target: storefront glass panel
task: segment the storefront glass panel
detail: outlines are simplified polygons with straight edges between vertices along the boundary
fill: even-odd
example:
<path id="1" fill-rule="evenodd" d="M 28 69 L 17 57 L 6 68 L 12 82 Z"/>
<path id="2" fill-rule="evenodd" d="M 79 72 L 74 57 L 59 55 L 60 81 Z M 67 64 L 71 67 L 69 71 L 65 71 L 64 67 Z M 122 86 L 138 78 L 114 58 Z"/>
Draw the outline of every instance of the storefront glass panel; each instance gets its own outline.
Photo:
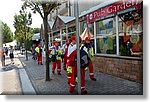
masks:
<path id="1" fill-rule="evenodd" d="M 115 23 L 116 25 L 115 18 L 107 18 L 109 19 L 101 20 L 96 22 L 96 43 L 97 51 L 96 51 L 97 53 L 106 54 L 116 54 L 116 30 Z"/>
<path id="2" fill-rule="evenodd" d="M 141 57 L 143 52 L 143 30 L 142 26 L 143 22 L 142 14 L 132 11 L 134 12 L 129 12 L 125 14 L 121 15 L 119 15 L 119 51 L 121 56 L 126 56 Z"/>

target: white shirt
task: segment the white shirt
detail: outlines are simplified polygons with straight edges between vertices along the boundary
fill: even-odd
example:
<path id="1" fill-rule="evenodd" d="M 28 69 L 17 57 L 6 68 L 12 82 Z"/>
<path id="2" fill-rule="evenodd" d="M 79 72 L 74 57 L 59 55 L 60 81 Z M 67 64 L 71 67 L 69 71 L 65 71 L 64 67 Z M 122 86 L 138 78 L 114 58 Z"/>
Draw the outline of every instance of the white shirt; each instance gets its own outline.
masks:
<path id="1" fill-rule="evenodd" d="M 69 57 L 72 52 L 77 49 L 77 47 L 75 43 L 73 46 L 72 42 L 71 44 L 69 44 L 67 57 Z"/>

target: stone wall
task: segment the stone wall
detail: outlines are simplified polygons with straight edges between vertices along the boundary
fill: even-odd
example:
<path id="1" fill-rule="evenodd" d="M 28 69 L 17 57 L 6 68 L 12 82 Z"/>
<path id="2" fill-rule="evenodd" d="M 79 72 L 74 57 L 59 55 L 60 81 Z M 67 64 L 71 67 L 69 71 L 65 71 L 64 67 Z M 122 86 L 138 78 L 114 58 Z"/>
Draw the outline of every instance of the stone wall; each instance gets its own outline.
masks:
<path id="1" fill-rule="evenodd" d="M 120 56 L 121 57 L 117 56 L 104 56 L 96 55 L 93 62 L 94 70 L 95 70 L 105 73 L 109 74 L 122 78 L 138 82 L 142 83 L 143 81 L 143 59 L 139 58 L 124 57 Z"/>

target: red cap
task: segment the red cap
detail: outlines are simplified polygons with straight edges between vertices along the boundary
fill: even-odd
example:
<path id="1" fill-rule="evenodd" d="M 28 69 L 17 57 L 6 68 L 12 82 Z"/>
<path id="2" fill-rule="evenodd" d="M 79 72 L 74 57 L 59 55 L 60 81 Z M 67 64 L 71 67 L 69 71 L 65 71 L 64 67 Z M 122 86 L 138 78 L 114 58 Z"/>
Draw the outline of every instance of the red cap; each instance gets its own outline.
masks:
<path id="1" fill-rule="evenodd" d="M 56 41 L 55 40 L 55 44 L 60 42 Z"/>
<path id="2" fill-rule="evenodd" d="M 86 41 L 90 41 L 90 37 L 86 37 L 85 40 Z"/>
<path id="3" fill-rule="evenodd" d="M 72 36 L 70 39 L 70 40 L 75 41 L 76 41 L 76 36 Z"/>
<path id="4" fill-rule="evenodd" d="M 38 47 L 41 47 L 41 44 L 38 44 Z"/>

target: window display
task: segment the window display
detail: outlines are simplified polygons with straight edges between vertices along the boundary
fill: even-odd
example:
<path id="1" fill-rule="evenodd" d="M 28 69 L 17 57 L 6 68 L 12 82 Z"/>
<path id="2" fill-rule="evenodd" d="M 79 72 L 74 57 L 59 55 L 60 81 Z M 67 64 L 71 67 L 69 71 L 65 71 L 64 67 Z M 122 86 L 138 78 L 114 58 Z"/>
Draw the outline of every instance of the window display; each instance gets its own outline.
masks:
<path id="1" fill-rule="evenodd" d="M 127 16 L 122 17 L 124 16 L 120 15 L 119 24 L 123 26 L 119 26 L 119 41 L 120 55 L 125 56 L 142 56 L 143 42 L 143 31 L 142 29 L 143 19 L 140 14 L 139 14 L 136 12 L 130 12 L 126 14 L 123 14 Z M 130 17 L 131 19 L 128 18 Z"/>
<path id="2" fill-rule="evenodd" d="M 115 18 L 109 18 L 107 19 L 98 21 L 97 23 L 96 21 L 96 35 L 97 33 L 96 37 L 97 39 L 96 38 L 97 53 L 108 54 L 116 54 L 116 39 L 115 24 Z"/>

